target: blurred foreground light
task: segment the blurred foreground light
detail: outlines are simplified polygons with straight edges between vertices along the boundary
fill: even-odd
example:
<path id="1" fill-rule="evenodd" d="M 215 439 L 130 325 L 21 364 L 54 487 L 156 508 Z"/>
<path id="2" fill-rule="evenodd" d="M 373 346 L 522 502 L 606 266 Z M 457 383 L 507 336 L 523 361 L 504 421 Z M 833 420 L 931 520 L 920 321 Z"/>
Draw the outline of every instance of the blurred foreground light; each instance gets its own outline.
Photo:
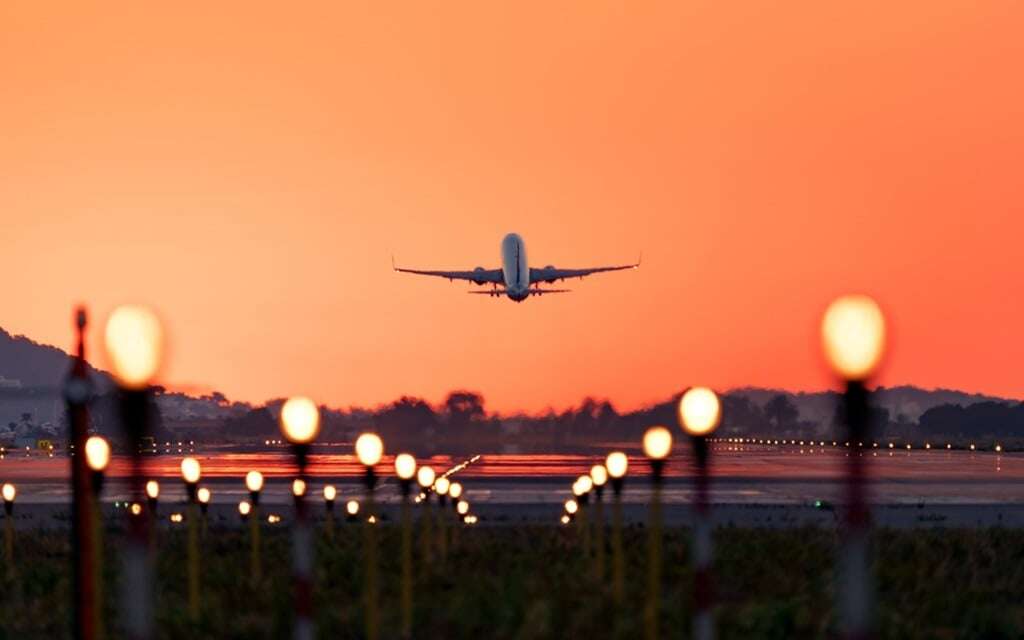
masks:
<path id="1" fill-rule="evenodd" d="M 368 467 L 372 467 L 379 463 L 383 455 L 384 449 L 382 440 L 376 433 L 363 433 L 357 439 L 355 445 L 355 449 L 357 457 L 360 463 Z"/>
<path id="2" fill-rule="evenodd" d="M 177 512 L 170 514 L 169 518 L 170 522 L 175 523 L 181 523 L 184 519 L 181 513 Z"/>
<path id="3" fill-rule="evenodd" d="M 456 510 L 459 515 L 466 515 L 469 510 L 469 503 L 464 500 L 459 500 L 456 506 Z"/>
<path id="4" fill-rule="evenodd" d="M 821 327 L 822 343 L 825 356 L 833 371 L 845 381 L 864 381 L 876 371 L 884 354 L 886 338 L 885 318 L 878 304 L 870 297 L 863 295 L 846 295 L 837 299 L 830 304 L 823 317 Z"/>
<path id="5" fill-rule="evenodd" d="M 711 389 L 704 387 L 693 387 L 684 393 L 679 403 L 678 411 L 680 424 L 685 432 L 692 436 L 704 436 L 713 432 L 720 423 L 721 415 L 721 403 L 716 393 Z"/>
<path id="6" fill-rule="evenodd" d="M 158 498 L 160 490 L 159 487 L 159 483 L 155 480 L 148 480 L 145 486 L 145 490 L 147 497 L 154 500 Z"/>
<path id="7" fill-rule="evenodd" d="M 142 512 L 142 504 L 135 502 L 133 502 L 130 507 L 131 514 L 135 516 L 139 516 Z"/>
<path id="8" fill-rule="evenodd" d="M 182 460 L 180 467 L 182 478 L 186 483 L 191 484 L 198 483 L 201 477 L 201 467 L 199 461 L 193 457 L 187 457 Z"/>
<path id="9" fill-rule="evenodd" d="M 585 494 L 590 492 L 593 489 L 594 483 L 589 475 L 582 475 L 577 478 L 576 483 L 578 484 L 581 494 Z"/>
<path id="10" fill-rule="evenodd" d="M 415 458 L 411 455 L 407 453 L 401 453 L 394 459 L 394 464 L 396 475 L 403 480 L 409 480 L 413 478 L 416 473 L 417 466 Z"/>
<path id="11" fill-rule="evenodd" d="M 101 436 L 94 435 L 88 438 L 85 445 L 85 454 L 88 467 L 95 472 L 104 472 L 109 463 L 111 455 L 111 449 L 109 444 L 106 439 Z"/>
<path id="12" fill-rule="evenodd" d="M 238 505 L 238 510 L 241 516 L 245 517 L 249 515 L 252 508 L 250 503 L 245 500 L 241 500 Z"/>
<path id="13" fill-rule="evenodd" d="M 246 474 L 245 481 L 246 488 L 253 493 L 261 491 L 264 484 L 264 479 L 263 475 L 260 471 L 252 470 Z"/>
<path id="14" fill-rule="evenodd" d="M 297 478 L 293 480 L 292 487 L 292 492 L 295 497 L 300 497 L 305 495 L 307 487 L 306 483 L 302 478 Z"/>
<path id="15" fill-rule="evenodd" d="M 567 525 L 570 521 L 570 517 L 568 515 L 564 514 L 563 513 L 560 520 L 563 525 Z"/>
<path id="16" fill-rule="evenodd" d="M 436 475 L 431 466 L 421 466 L 417 473 L 417 481 L 420 486 L 425 489 L 431 487 L 434 483 Z"/>
<path id="17" fill-rule="evenodd" d="M 604 465 L 597 464 L 592 466 L 589 474 L 594 485 L 598 487 L 605 485 L 608 479 L 608 471 Z"/>
<path id="18" fill-rule="evenodd" d="M 124 305 L 115 309 L 108 319 L 104 333 L 106 351 L 110 361 L 113 374 L 122 387 L 135 390 L 144 389 L 152 382 L 161 364 L 164 341 L 163 329 L 157 315 L 147 308 L 135 305 Z"/>
<path id="19" fill-rule="evenodd" d="M 578 510 L 578 504 L 575 499 L 570 499 L 565 501 L 564 506 L 565 512 L 570 515 L 574 515 Z"/>
<path id="20" fill-rule="evenodd" d="M 14 502 L 17 493 L 15 485 L 8 483 L 4 483 L 1 490 L 3 499 L 6 502 Z"/>
<path id="21" fill-rule="evenodd" d="M 288 399 L 281 408 L 280 425 L 282 433 L 289 442 L 300 445 L 309 444 L 315 440 L 320 430 L 320 421 L 319 410 L 313 401 L 306 397 L 297 396 Z"/>
<path id="22" fill-rule="evenodd" d="M 610 476 L 617 479 L 625 476 L 628 469 L 628 459 L 625 453 L 620 451 L 616 451 L 611 453 L 607 456 L 605 465 Z"/>
<path id="23" fill-rule="evenodd" d="M 456 500 L 460 498 L 462 494 L 463 490 L 461 483 L 457 482 L 452 482 L 448 490 L 448 494 L 451 498 Z"/>
<path id="24" fill-rule="evenodd" d="M 359 502 L 355 500 L 351 500 L 346 503 L 346 511 L 349 515 L 354 516 L 358 514 L 360 507 Z"/>
<path id="25" fill-rule="evenodd" d="M 198 489 L 197 495 L 198 501 L 202 504 L 209 504 L 211 497 L 211 492 L 207 487 L 203 487 Z"/>
<path id="26" fill-rule="evenodd" d="M 435 492 L 442 496 L 447 495 L 450 487 L 450 481 L 446 478 L 442 476 L 436 480 L 434 484 L 434 488 Z"/>
<path id="27" fill-rule="evenodd" d="M 661 460 L 667 457 L 671 451 L 672 445 L 672 438 L 671 433 L 665 426 L 651 426 L 645 433 L 643 437 L 643 449 L 646 456 L 653 460 Z"/>
<path id="28" fill-rule="evenodd" d="M 336 497 L 337 493 L 336 488 L 332 485 L 326 485 L 323 489 L 323 495 L 326 501 L 334 501 Z"/>

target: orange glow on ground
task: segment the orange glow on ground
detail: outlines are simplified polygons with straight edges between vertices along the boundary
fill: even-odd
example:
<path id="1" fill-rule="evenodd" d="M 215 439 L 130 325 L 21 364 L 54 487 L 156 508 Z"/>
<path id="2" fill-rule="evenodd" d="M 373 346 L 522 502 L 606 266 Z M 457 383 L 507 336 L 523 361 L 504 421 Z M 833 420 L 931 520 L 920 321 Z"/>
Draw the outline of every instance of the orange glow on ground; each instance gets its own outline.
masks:
<path id="1" fill-rule="evenodd" d="M 71 305 L 84 300 L 93 312 L 91 351 L 98 354 L 100 318 L 126 300 L 154 305 L 171 339 L 164 377 L 172 387 L 218 391 L 254 402 L 301 392 L 333 406 L 370 405 L 410 393 L 437 402 L 453 387 L 484 392 L 490 410 L 532 410 L 576 404 L 585 394 L 611 398 L 622 409 L 665 398 L 696 380 L 717 389 L 749 384 L 804 389 L 832 384 L 819 355 L 818 322 L 827 302 L 847 290 L 871 293 L 890 315 L 892 351 L 879 380 L 1024 396 L 1024 382 L 1013 364 L 1024 360 L 1024 296 L 1014 294 L 1023 276 L 1024 186 L 1018 174 L 1024 142 L 1024 84 L 1014 81 L 1024 60 L 1024 5 L 1012 3 L 670 3 L 625 9 L 617 3 L 537 4 L 506 10 L 489 5 L 259 7 L 237 1 L 199 7 L 53 5 L 14 0 L 0 8 L 0 219 L 4 228 L 3 328 L 69 348 Z M 390 254 L 409 266 L 448 268 L 497 267 L 500 236 L 509 230 L 522 233 L 534 265 L 583 266 L 631 260 L 643 250 L 643 268 L 566 284 L 576 291 L 517 304 L 463 293 L 467 286 L 392 273 Z"/>

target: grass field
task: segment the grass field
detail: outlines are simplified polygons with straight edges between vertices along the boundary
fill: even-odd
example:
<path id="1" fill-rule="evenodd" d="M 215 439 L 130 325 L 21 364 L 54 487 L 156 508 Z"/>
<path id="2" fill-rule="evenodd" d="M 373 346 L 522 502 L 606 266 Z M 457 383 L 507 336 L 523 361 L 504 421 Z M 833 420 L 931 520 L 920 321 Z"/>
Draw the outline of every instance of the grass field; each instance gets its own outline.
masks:
<path id="1" fill-rule="evenodd" d="M 582 555 L 579 534 L 571 527 L 478 527 L 460 530 L 459 540 L 450 540 L 447 557 L 423 564 L 420 542 L 414 539 L 414 638 L 642 638 L 647 532 L 638 526 L 624 531 L 627 603 L 616 608 L 607 588 L 595 579 L 594 559 Z M 878 628 L 884 638 L 1018 638 L 1024 636 L 1024 530 L 878 530 L 873 541 L 878 592 Z M 820 638 L 835 632 L 833 568 L 837 542 L 834 532 L 816 529 L 771 530 L 724 528 L 716 531 L 716 624 L 721 638 Z M 202 543 L 202 612 L 198 622 L 189 622 L 186 604 L 185 532 L 181 529 L 161 533 L 157 558 L 157 635 L 161 638 L 287 638 L 291 628 L 290 535 L 281 525 L 263 530 L 263 579 L 254 588 L 249 581 L 249 541 L 244 531 L 210 529 Z M 15 540 L 15 567 L 6 566 L 0 584 L 0 639 L 69 637 L 71 572 L 67 534 L 23 532 Z M 363 638 L 363 533 L 360 525 L 339 525 L 330 541 L 318 530 L 315 595 L 318 638 Z M 689 637 L 692 579 L 686 530 L 665 531 L 660 627 L 663 637 Z M 386 523 L 375 528 L 379 537 L 381 638 L 399 636 L 399 526 Z M 119 532 L 109 531 L 106 538 L 107 637 L 120 637 L 116 602 Z"/>

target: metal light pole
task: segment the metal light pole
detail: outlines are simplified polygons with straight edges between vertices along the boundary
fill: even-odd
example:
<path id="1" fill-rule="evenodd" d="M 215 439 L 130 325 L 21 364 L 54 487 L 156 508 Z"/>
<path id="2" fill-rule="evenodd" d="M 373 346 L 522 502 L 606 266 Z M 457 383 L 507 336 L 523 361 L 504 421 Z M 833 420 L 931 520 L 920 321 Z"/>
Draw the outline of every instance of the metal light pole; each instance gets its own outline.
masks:
<path id="1" fill-rule="evenodd" d="M 822 321 L 822 341 L 824 354 L 836 376 L 846 384 L 843 402 L 851 449 L 847 454 L 846 505 L 843 520 L 843 542 L 839 566 L 839 608 L 841 633 L 849 640 L 862 640 L 874 637 L 874 591 L 870 575 L 869 544 L 870 515 L 866 497 L 865 484 L 867 458 L 863 454 L 864 442 L 870 440 L 870 410 L 869 395 L 865 383 L 879 367 L 884 353 L 885 339 L 885 319 L 877 303 L 867 296 L 851 295 L 838 298 L 827 309 Z"/>
<path id="2" fill-rule="evenodd" d="M 105 635 L 102 614 L 104 599 L 103 570 L 103 526 L 101 500 L 101 495 L 104 482 L 104 473 L 110 461 L 111 451 L 109 443 L 101 436 L 91 436 L 85 441 L 84 456 L 87 465 L 91 472 L 92 488 L 90 523 L 92 545 L 90 565 L 95 568 L 91 588 L 93 606 L 97 607 L 93 616 L 93 627 L 96 637 L 101 638 Z"/>
<path id="3" fill-rule="evenodd" d="M 599 585 L 603 584 L 605 575 L 605 558 L 606 554 L 605 543 L 605 530 L 606 526 L 603 508 L 603 497 L 604 487 L 608 480 L 607 468 L 599 463 L 591 467 L 589 474 L 593 484 L 595 497 L 595 510 L 596 538 L 595 577 Z"/>
<path id="4" fill-rule="evenodd" d="M 625 602 L 624 586 L 624 555 L 622 547 L 622 503 L 621 499 L 625 476 L 628 470 L 628 459 L 625 453 L 618 451 L 610 453 L 606 458 L 605 465 L 611 480 L 613 491 L 613 527 L 612 531 L 613 575 L 613 595 L 615 603 L 620 608 Z"/>
<path id="5" fill-rule="evenodd" d="M 261 580 L 261 543 L 260 534 L 261 528 L 259 514 L 260 493 L 264 484 L 264 478 L 262 473 L 252 469 L 246 474 L 245 483 L 250 496 L 249 503 L 252 517 L 248 518 L 249 524 L 250 552 L 250 584 L 255 588 Z"/>
<path id="6" fill-rule="evenodd" d="M 712 567 L 713 549 L 709 494 L 709 452 L 708 437 L 719 425 L 721 418 L 721 404 L 716 394 L 708 388 L 694 387 L 685 392 L 681 398 L 678 411 L 680 426 L 690 437 L 694 455 L 695 471 L 694 475 L 695 495 L 693 506 L 694 517 L 692 558 L 695 570 L 693 636 L 697 640 L 713 640 L 714 628 L 712 613 L 714 594 Z"/>
<path id="7" fill-rule="evenodd" d="M 122 602 L 126 634 L 129 640 L 148 640 L 152 635 L 153 567 L 149 552 L 150 518 L 144 514 L 139 500 L 143 492 L 144 464 L 142 454 L 143 439 L 150 431 L 149 415 L 152 402 L 151 384 L 161 364 L 164 336 L 163 329 L 157 316 L 149 309 L 141 306 L 125 305 L 114 310 L 105 327 L 105 345 L 120 392 L 120 409 L 122 425 L 127 436 L 132 457 L 130 487 L 131 507 L 127 510 L 129 534 L 123 554 L 124 570 Z"/>
<path id="8" fill-rule="evenodd" d="M 401 637 L 405 639 L 411 638 L 412 616 L 412 547 L 411 518 L 409 500 L 413 479 L 416 475 L 417 465 L 415 458 L 411 454 L 403 453 L 395 457 L 394 466 L 399 481 L 402 500 L 401 509 L 402 530 L 401 553 L 402 572 L 401 577 Z"/>
<path id="9" fill-rule="evenodd" d="M 192 457 L 185 457 L 181 463 L 181 475 L 185 485 L 188 502 L 187 526 L 187 561 L 188 583 L 188 609 L 190 619 L 194 622 L 198 621 L 200 611 L 199 596 L 199 561 L 197 521 L 198 517 L 197 500 L 198 483 L 201 477 L 201 467 L 199 461 Z"/>
<path id="10" fill-rule="evenodd" d="M 379 631 L 378 600 L 378 565 L 376 545 L 374 495 L 377 479 L 374 467 L 380 462 L 384 451 L 383 441 L 376 433 L 364 433 L 357 438 L 355 445 L 356 454 L 359 461 L 364 467 L 364 484 L 366 492 L 367 516 L 364 522 L 364 535 L 366 570 L 365 574 L 366 578 L 366 640 L 377 640 Z"/>
<path id="11" fill-rule="evenodd" d="M 664 426 L 653 426 L 646 431 L 643 438 L 643 450 L 649 461 L 651 472 L 652 493 L 649 508 L 648 571 L 647 598 L 644 613 L 647 640 L 659 640 L 659 629 L 661 577 L 661 555 L 662 537 L 661 494 L 665 461 L 672 448 L 672 433 Z"/>
<path id="12" fill-rule="evenodd" d="M 420 486 L 423 497 L 423 504 L 420 518 L 421 530 L 421 549 L 424 571 L 431 565 L 433 556 L 431 536 L 431 521 L 433 517 L 430 505 L 430 497 L 436 476 L 432 467 L 424 465 L 417 470 L 417 482 Z"/>
<path id="13" fill-rule="evenodd" d="M 292 445 L 296 468 L 295 484 L 301 482 L 302 494 L 295 494 L 295 521 L 293 529 L 293 574 L 295 617 L 294 640 L 312 640 L 314 636 L 313 611 L 313 548 L 305 498 L 306 474 L 310 444 L 316 439 L 320 429 L 319 410 L 314 402 L 305 397 L 293 397 L 285 402 L 281 410 L 280 424 L 283 435 Z"/>

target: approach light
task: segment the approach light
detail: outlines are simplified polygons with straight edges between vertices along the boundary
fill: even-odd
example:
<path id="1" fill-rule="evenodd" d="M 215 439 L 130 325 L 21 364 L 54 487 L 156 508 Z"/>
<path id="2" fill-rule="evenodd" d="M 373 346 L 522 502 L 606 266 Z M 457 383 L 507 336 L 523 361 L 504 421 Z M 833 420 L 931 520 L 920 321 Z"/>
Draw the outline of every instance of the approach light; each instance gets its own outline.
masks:
<path id="1" fill-rule="evenodd" d="M 305 445 L 315 441 L 320 429 L 320 421 L 319 410 L 313 401 L 306 397 L 297 396 L 288 399 L 281 408 L 280 425 L 282 433 L 290 443 L 298 445 Z"/>
<path id="2" fill-rule="evenodd" d="M 350 516 L 354 516 L 358 514 L 360 507 L 359 502 L 355 500 L 351 500 L 346 503 L 346 511 Z"/>
<path id="3" fill-rule="evenodd" d="M 306 481 L 300 478 L 293 479 L 292 490 L 293 496 L 297 497 L 301 497 L 305 495 L 307 487 Z"/>
<path id="4" fill-rule="evenodd" d="M 252 493 L 257 493 L 263 488 L 264 482 L 263 474 L 260 471 L 252 470 L 246 474 L 245 481 L 246 488 Z"/>
<path id="5" fill-rule="evenodd" d="M 336 488 L 332 485 L 325 485 L 323 488 L 323 495 L 325 500 L 332 503 L 335 499 L 337 494 Z"/>
<path id="6" fill-rule="evenodd" d="M 448 495 L 454 500 L 458 500 L 461 496 L 463 491 L 463 486 L 458 482 L 452 482 L 449 487 L 448 491 Z"/>
<path id="7" fill-rule="evenodd" d="M 211 498 L 211 492 L 207 487 L 203 487 L 198 489 L 197 496 L 199 503 L 204 505 L 209 503 Z"/>
<path id="8" fill-rule="evenodd" d="M 183 480 L 188 484 L 194 484 L 198 483 L 201 477 L 201 466 L 198 460 L 193 457 L 187 457 L 182 460 L 180 467 Z"/>
<path id="9" fill-rule="evenodd" d="M 124 305 L 115 309 L 107 320 L 105 331 L 105 346 L 113 374 L 121 386 L 128 389 L 139 390 L 148 387 L 159 369 L 161 363 L 164 339 L 163 328 L 156 314 L 146 307 L 134 305 Z"/>
<path id="10" fill-rule="evenodd" d="M 601 487 L 605 485 L 608 479 L 608 471 L 604 465 L 596 464 L 591 467 L 590 472 L 590 477 L 593 483 L 597 487 Z"/>
<path id="11" fill-rule="evenodd" d="M 434 485 L 434 489 L 437 494 L 441 496 L 446 496 L 450 488 L 450 482 L 447 478 L 442 476 L 442 477 L 436 479 Z"/>
<path id="12" fill-rule="evenodd" d="M 660 425 L 651 427 L 646 431 L 643 437 L 643 449 L 646 456 L 653 460 L 662 460 L 666 458 L 671 451 L 672 445 L 672 436 L 670 431 L 665 427 Z"/>
<path id="13" fill-rule="evenodd" d="M 826 359 L 834 372 L 844 380 L 863 381 L 870 377 L 877 369 L 883 357 L 886 339 L 886 326 L 884 316 L 878 304 L 870 297 L 863 295 L 845 295 L 832 302 L 824 314 L 821 325 L 822 344 Z"/>
<path id="14" fill-rule="evenodd" d="M 101 436 L 94 435 L 89 437 L 85 444 L 85 454 L 88 467 L 93 471 L 97 473 L 102 473 L 108 466 L 111 456 L 111 449 L 109 444 L 106 439 Z"/>
<path id="15" fill-rule="evenodd" d="M 679 403 L 678 412 L 680 424 L 685 432 L 692 436 L 705 436 L 713 432 L 720 423 L 721 415 L 721 403 L 716 393 L 707 387 L 693 387 L 684 393 Z"/>
<path id="16" fill-rule="evenodd" d="M 355 449 L 357 457 L 360 463 L 367 467 L 372 467 L 379 463 L 383 455 L 384 449 L 382 440 L 377 434 L 371 433 L 363 433 L 357 439 L 355 445 Z"/>
<path id="17" fill-rule="evenodd" d="M 417 481 L 420 486 L 425 489 L 432 487 L 434 483 L 436 475 L 432 467 L 428 466 L 421 466 L 417 472 Z"/>
<path id="18" fill-rule="evenodd" d="M 148 480 L 145 486 L 145 491 L 148 498 L 152 500 L 156 500 L 159 496 L 160 489 L 159 484 L 156 480 Z"/>
<path id="19" fill-rule="evenodd" d="M 578 510 L 579 506 L 576 500 L 570 499 L 565 501 L 564 506 L 565 512 L 570 515 L 574 515 Z"/>
<path id="20" fill-rule="evenodd" d="M 626 475 L 628 468 L 628 458 L 625 453 L 618 451 L 608 453 L 605 464 L 610 477 L 614 479 L 622 478 Z"/>
<path id="21" fill-rule="evenodd" d="M 466 515 L 469 510 L 469 506 L 470 506 L 468 502 L 464 500 L 459 500 L 456 505 L 456 510 L 459 515 Z"/>
<path id="22" fill-rule="evenodd" d="M 416 475 L 417 465 L 415 458 L 411 455 L 407 453 L 401 453 L 395 457 L 394 464 L 396 475 L 402 480 L 410 480 Z"/>

